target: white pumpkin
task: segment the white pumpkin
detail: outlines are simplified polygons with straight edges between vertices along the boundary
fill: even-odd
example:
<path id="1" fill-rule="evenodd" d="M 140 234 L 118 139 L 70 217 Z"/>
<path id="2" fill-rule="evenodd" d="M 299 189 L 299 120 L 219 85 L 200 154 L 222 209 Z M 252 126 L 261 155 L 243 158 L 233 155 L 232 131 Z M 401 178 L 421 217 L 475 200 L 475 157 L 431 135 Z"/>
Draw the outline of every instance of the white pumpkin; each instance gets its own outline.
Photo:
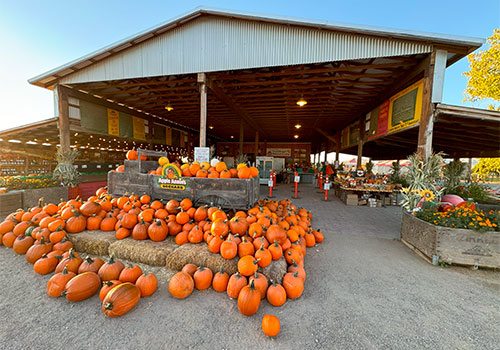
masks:
<path id="1" fill-rule="evenodd" d="M 214 167 L 221 161 L 216 158 L 213 158 L 210 163 L 211 166 Z"/>

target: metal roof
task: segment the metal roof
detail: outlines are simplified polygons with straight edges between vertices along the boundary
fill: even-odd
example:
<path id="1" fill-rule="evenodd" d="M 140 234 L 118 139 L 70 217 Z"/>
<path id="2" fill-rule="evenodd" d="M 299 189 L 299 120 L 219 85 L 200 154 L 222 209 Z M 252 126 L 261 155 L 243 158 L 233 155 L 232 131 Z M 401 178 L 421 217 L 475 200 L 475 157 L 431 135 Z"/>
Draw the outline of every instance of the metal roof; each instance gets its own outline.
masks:
<path id="1" fill-rule="evenodd" d="M 440 45 L 461 47 L 468 53 L 481 46 L 485 40 L 477 38 L 420 32 L 360 25 L 353 25 L 322 20 L 309 20 L 293 17 L 257 14 L 248 12 L 218 9 L 206 7 L 198 7 L 193 10 L 132 36 L 105 47 L 29 80 L 31 84 L 49 88 L 63 78 L 86 70 L 77 80 L 65 79 L 70 82 L 96 81 L 88 79 L 99 79 L 103 80 L 124 78 L 139 75 L 146 76 L 189 73 L 199 71 L 206 71 L 250 68 L 264 65 L 268 66 L 317 62 L 324 59 L 332 61 L 338 59 L 331 53 L 337 50 L 344 51 L 344 55 L 339 55 L 338 60 L 410 54 L 428 52 L 432 45 Z M 165 59 L 161 62 L 156 62 L 159 69 L 147 62 L 141 63 L 144 67 L 137 67 L 137 63 L 124 68 L 106 66 L 110 58 L 123 59 L 122 51 L 136 48 L 147 43 L 153 43 L 152 48 L 164 45 L 165 34 L 203 15 L 215 16 L 221 18 L 203 31 L 202 42 L 220 34 L 217 29 L 228 29 L 223 19 L 229 19 L 238 24 L 231 29 L 235 34 L 228 37 L 238 44 L 237 37 L 242 35 L 253 36 L 254 48 L 266 40 L 266 35 L 273 34 L 275 39 L 285 42 L 281 48 L 286 51 L 275 55 L 271 60 L 263 62 L 258 60 L 256 55 L 254 62 L 248 62 L 248 58 L 240 57 L 238 62 L 223 60 L 224 53 L 228 56 L 241 56 L 242 52 L 212 51 L 221 61 L 198 58 L 199 62 L 191 62 L 189 67 L 183 66 L 183 61 L 196 60 L 195 51 L 186 51 L 184 57 L 170 57 L 167 63 L 174 66 L 165 68 Z M 297 57 L 288 57 L 283 60 L 283 55 L 294 56 L 286 49 L 290 47 L 290 41 L 300 42 L 304 38 L 298 27 L 315 30 L 304 45 L 317 45 L 314 50 L 308 49 L 315 55 L 305 56 L 295 53 Z M 333 39 L 343 41 L 341 47 L 330 44 L 327 50 L 317 50 Z M 179 37 L 176 42 L 187 45 L 197 46 Z M 276 26 L 293 27 L 285 34 Z M 266 24 L 268 29 L 270 24 L 275 24 L 271 31 L 263 31 Z M 243 22 L 254 21 L 253 29 Z M 359 47 L 358 52 L 352 53 L 352 46 Z M 141 56 L 141 60 L 151 58 L 151 55 Z M 137 62 L 137 58 L 132 55 L 129 60 Z M 267 40 L 267 44 L 273 45 L 276 41 Z M 225 43 L 219 43 L 223 51 Z M 134 71 L 127 75 L 127 69 Z M 90 72 L 91 76 L 84 76 Z M 208 50 L 209 46 L 203 49 Z"/>

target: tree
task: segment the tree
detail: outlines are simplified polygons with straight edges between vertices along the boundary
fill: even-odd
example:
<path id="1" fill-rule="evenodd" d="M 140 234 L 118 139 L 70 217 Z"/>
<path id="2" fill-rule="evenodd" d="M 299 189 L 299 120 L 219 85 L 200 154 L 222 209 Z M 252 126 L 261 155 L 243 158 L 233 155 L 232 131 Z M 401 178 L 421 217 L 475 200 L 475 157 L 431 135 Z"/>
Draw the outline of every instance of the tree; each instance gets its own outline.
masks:
<path id="1" fill-rule="evenodd" d="M 467 77 L 467 86 L 464 92 L 465 96 L 464 101 L 468 100 L 472 102 L 485 99 L 491 99 L 496 102 L 500 102 L 500 29 L 495 29 L 493 35 L 488 38 L 487 43 L 489 46 L 488 50 L 483 51 L 481 50 L 475 53 L 471 53 L 468 58 L 470 66 L 470 71 L 462 73 Z M 500 104 L 496 106 L 492 104 L 488 108 L 500 110 Z"/>
<path id="2" fill-rule="evenodd" d="M 500 177 L 500 158 L 480 158 L 478 163 L 474 166 L 473 171 L 474 175 L 476 173 L 480 180 L 485 180 L 491 177 L 496 178 Z"/>

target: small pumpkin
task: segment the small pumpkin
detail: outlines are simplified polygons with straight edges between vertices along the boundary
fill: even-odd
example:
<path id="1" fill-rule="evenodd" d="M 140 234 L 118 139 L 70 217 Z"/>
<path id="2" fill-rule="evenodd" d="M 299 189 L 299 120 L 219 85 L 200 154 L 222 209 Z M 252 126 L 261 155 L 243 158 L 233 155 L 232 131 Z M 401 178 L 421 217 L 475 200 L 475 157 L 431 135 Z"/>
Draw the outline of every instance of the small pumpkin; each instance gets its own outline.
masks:
<path id="1" fill-rule="evenodd" d="M 256 289 L 259 290 L 261 297 L 262 300 L 266 297 L 266 293 L 268 288 L 268 282 L 266 276 L 261 273 L 255 272 L 254 275 L 250 276 L 249 281 L 249 283 L 253 281 Z"/>
<path id="2" fill-rule="evenodd" d="M 253 279 L 248 285 L 242 288 L 238 296 L 238 308 L 242 314 L 246 316 L 250 316 L 256 313 L 259 307 L 261 298 L 260 292 L 255 288 L 255 285 Z"/>
<path id="3" fill-rule="evenodd" d="M 258 261 L 254 257 L 250 255 L 247 255 L 239 259 L 238 264 L 238 270 L 242 276 L 250 276 L 256 272 L 258 268 Z"/>
<path id="4" fill-rule="evenodd" d="M 75 215 L 71 217 L 66 220 L 65 229 L 68 233 L 79 233 L 85 230 L 86 226 L 86 220 L 84 216 L 79 213 L 75 211 L 74 210 Z"/>
<path id="5" fill-rule="evenodd" d="M 194 283 L 193 279 L 190 275 L 182 271 L 177 273 L 170 279 L 168 288 L 171 295 L 176 298 L 182 299 L 188 297 L 192 292 L 194 287 Z"/>
<path id="6" fill-rule="evenodd" d="M 27 251 L 25 257 L 28 262 L 32 264 L 33 264 L 44 254 L 48 254 L 52 249 L 52 244 L 50 243 L 45 242 L 45 241 L 44 237 L 40 242 L 40 244 L 35 244 L 30 247 Z M 5 240 L 5 235 L 4 238 Z"/>
<path id="7" fill-rule="evenodd" d="M 234 273 L 229 279 L 226 290 L 227 290 L 227 293 L 230 298 L 237 299 L 241 289 L 247 285 L 247 279 L 244 275 L 243 277 L 239 272 Z"/>
<path id="8" fill-rule="evenodd" d="M 130 311 L 138 302 L 140 298 L 140 289 L 130 282 L 126 282 L 118 285 L 114 287 L 109 291 L 103 301 L 102 306 L 103 311 L 107 316 L 111 317 L 115 317 L 120 316 Z"/>
<path id="9" fill-rule="evenodd" d="M 113 280 L 118 280 L 121 272 L 124 268 L 124 264 L 121 261 L 115 260 L 113 255 L 112 255 L 107 263 L 103 264 L 98 271 L 98 274 L 100 278 L 104 281 Z"/>
<path id="10" fill-rule="evenodd" d="M 232 239 L 232 235 L 229 235 L 227 239 L 223 242 L 222 243 L 220 247 L 220 253 L 223 258 L 228 259 L 232 259 L 237 256 L 238 248 L 236 244 Z"/>
<path id="11" fill-rule="evenodd" d="M 156 276 L 154 274 L 145 272 L 138 278 L 135 284 L 139 288 L 141 293 L 141 297 L 147 297 L 151 295 L 156 291 L 158 283 Z"/>
<path id="12" fill-rule="evenodd" d="M 258 265 L 263 268 L 269 266 L 272 260 L 272 256 L 268 249 L 264 249 L 264 244 L 262 244 L 259 249 L 255 252 L 255 258 L 259 260 Z"/>
<path id="13" fill-rule="evenodd" d="M 229 279 L 229 276 L 221 267 L 220 271 L 215 274 L 212 281 L 212 287 L 215 291 L 220 292 L 224 292 L 226 291 Z"/>
<path id="14" fill-rule="evenodd" d="M 278 260 L 283 256 L 283 252 L 282 247 L 276 242 L 278 241 L 274 241 L 274 243 L 269 246 L 268 249 L 271 254 L 273 260 Z"/>
<path id="15" fill-rule="evenodd" d="M 102 265 L 104 264 L 104 260 L 100 257 L 92 258 L 88 256 L 87 257 L 80 265 L 78 269 L 78 274 L 80 274 L 86 272 L 92 272 L 97 273 Z"/>
<path id="16" fill-rule="evenodd" d="M 66 237 L 59 242 L 53 245 L 53 248 L 54 250 L 69 251 L 73 246 L 72 242 Z"/>
<path id="17" fill-rule="evenodd" d="M 271 337 L 273 337 L 279 334 L 280 330 L 280 322 L 277 316 L 267 314 L 263 317 L 262 322 L 262 329 L 265 334 Z"/>
<path id="18" fill-rule="evenodd" d="M 286 292 L 282 285 L 274 283 L 272 285 L 268 287 L 266 294 L 267 299 L 270 304 L 274 306 L 282 306 L 286 301 L 287 297 Z"/>
<path id="19" fill-rule="evenodd" d="M 68 256 L 62 259 L 58 264 L 55 270 L 56 273 L 61 272 L 66 266 L 68 270 L 69 271 L 77 273 L 79 268 L 79 267 L 83 261 L 83 260 L 79 255 L 79 254 L 74 251 L 72 247 L 69 251 Z"/>
<path id="20" fill-rule="evenodd" d="M 47 284 L 46 290 L 48 295 L 52 297 L 60 297 L 62 292 L 63 292 L 66 285 L 72 278 L 76 276 L 76 274 L 72 272 L 68 272 L 68 271 L 65 267 L 62 272 L 54 274 L 49 280 Z"/>
<path id="21" fill-rule="evenodd" d="M 182 268 L 182 272 L 188 273 L 192 277 L 197 270 L 197 266 L 193 264 L 187 264 Z"/>
<path id="22" fill-rule="evenodd" d="M 199 267 L 195 273 L 194 273 L 193 277 L 196 289 L 200 290 L 204 290 L 209 288 L 211 286 L 212 282 L 213 274 L 211 270 L 209 268 L 205 267 Z"/>
<path id="23" fill-rule="evenodd" d="M 304 285 L 302 279 L 298 277 L 298 272 L 292 273 L 289 272 L 284 275 L 283 280 L 283 286 L 286 292 L 288 298 L 293 299 L 300 297 L 302 294 L 304 289 Z"/>
<path id="24" fill-rule="evenodd" d="M 99 213 L 101 209 L 101 205 L 99 203 L 92 201 L 88 201 L 81 205 L 79 209 L 82 215 L 89 216 Z"/>
<path id="25" fill-rule="evenodd" d="M 137 265 L 134 265 L 130 264 L 124 268 L 120 273 L 118 280 L 119 280 L 125 283 L 125 282 L 136 283 L 137 280 L 143 273 L 142 269 Z"/>
<path id="26" fill-rule="evenodd" d="M 34 243 L 34 239 L 30 236 L 19 235 L 14 241 L 13 245 L 13 249 L 17 254 L 24 255 L 33 244 Z"/>
<path id="27" fill-rule="evenodd" d="M 165 240 L 169 232 L 169 229 L 167 224 L 163 220 L 159 219 L 155 219 L 152 224 L 148 227 L 147 232 L 147 234 L 152 241 L 159 242 Z"/>
<path id="28" fill-rule="evenodd" d="M 75 302 L 84 300 L 94 295 L 98 290 L 101 284 L 101 281 L 98 275 L 92 272 L 83 272 L 85 273 L 76 276 L 69 281 L 66 285 L 60 296 L 65 296 L 67 300 Z"/>
<path id="29" fill-rule="evenodd" d="M 41 258 L 36 261 L 33 266 L 34 271 L 38 274 L 45 275 L 53 272 L 58 264 L 59 260 L 57 257 L 53 256 L 54 257 L 48 257 L 45 253 Z"/>

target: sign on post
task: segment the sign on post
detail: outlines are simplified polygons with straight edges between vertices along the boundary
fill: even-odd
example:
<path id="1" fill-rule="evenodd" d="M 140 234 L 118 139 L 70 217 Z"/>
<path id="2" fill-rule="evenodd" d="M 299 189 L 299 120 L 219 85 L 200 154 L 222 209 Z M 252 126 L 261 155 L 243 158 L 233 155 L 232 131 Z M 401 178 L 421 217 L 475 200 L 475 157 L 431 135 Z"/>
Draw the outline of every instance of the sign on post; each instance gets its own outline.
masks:
<path id="1" fill-rule="evenodd" d="M 210 162 L 210 148 L 208 147 L 194 147 L 194 160 L 201 163 L 202 162 Z"/>

